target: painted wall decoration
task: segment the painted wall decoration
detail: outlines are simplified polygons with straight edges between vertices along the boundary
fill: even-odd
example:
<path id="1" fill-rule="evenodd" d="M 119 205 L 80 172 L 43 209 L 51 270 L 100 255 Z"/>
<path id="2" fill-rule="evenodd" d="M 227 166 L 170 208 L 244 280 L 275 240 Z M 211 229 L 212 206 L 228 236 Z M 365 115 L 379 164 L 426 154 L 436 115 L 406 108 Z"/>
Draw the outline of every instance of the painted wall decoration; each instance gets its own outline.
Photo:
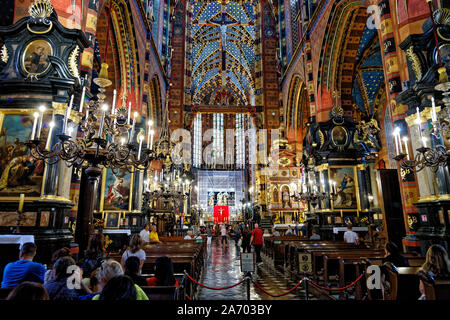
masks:
<path id="1" fill-rule="evenodd" d="M 30 74 L 37 75 L 44 73 L 48 69 L 49 65 L 48 55 L 52 55 L 52 47 L 47 41 L 43 40 L 35 40 L 30 43 L 26 48 L 23 54 L 23 67 L 25 71 Z"/>
<path id="2" fill-rule="evenodd" d="M 337 195 L 333 199 L 333 209 L 359 209 L 359 205 L 358 196 L 356 192 L 357 188 L 357 179 L 354 167 L 343 167 L 341 168 L 330 168 L 329 171 L 330 176 L 330 180 L 336 182 L 336 188 L 335 190 Z M 332 187 L 330 184 L 330 191 Z"/>
<path id="3" fill-rule="evenodd" d="M 132 180 L 131 174 L 125 169 L 119 169 L 116 171 L 109 169 L 104 170 L 105 175 L 104 182 L 104 188 L 103 195 L 104 199 L 103 204 L 103 211 L 107 211 L 111 210 L 118 211 L 129 211 L 130 204 L 131 178 Z"/>
<path id="4" fill-rule="evenodd" d="M 31 134 L 33 123 L 32 115 L 28 113 L 3 113 L 1 117 L 0 146 L 0 196 L 17 196 L 21 193 L 31 196 L 40 196 L 44 169 L 44 162 L 41 160 L 36 160 L 29 154 L 29 150 L 25 143 L 29 138 Z"/>

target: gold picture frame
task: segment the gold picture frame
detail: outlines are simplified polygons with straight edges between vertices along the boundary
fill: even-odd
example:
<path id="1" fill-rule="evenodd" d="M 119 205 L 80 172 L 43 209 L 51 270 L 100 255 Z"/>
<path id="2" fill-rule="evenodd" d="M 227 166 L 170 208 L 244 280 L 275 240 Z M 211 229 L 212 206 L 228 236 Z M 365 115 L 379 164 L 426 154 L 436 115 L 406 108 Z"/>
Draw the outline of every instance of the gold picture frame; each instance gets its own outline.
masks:
<path id="1" fill-rule="evenodd" d="M 107 229 L 119 229 L 121 221 L 121 214 L 122 213 L 113 211 L 111 212 L 105 212 L 104 215 L 104 228 Z"/>
<path id="2" fill-rule="evenodd" d="M 359 184 L 356 165 L 343 165 L 339 166 L 329 166 L 328 173 L 329 190 L 334 192 L 332 181 L 336 182 L 336 190 L 337 196 L 331 200 L 331 209 L 346 212 L 357 212 L 361 211 L 360 197 L 359 192 Z M 353 193 L 350 188 L 353 188 Z"/>
<path id="3" fill-rule="evenodd" d="M 110 192 L 110 190 L 106 190 L 106 186 L 108 177 L 108 173 L 112 169 L 103 168 L 102 173 L 102 178 L 101 176 L 102 182 L 100 196 L 100 201 L 99 208 L 98 212 L 132 212 L 133 195 L 134 173 L 135 172 L 129 173 L 129 180 L 127 180 L 127 185 L 129 185 L 129 189 L 127 193 L 128 197 L 128 202 L 125 207 L 120 207 L 116 209 L 106 205 L 105 201 L 107 202 L 109 201 L 108 197 Z M 108 191 L 108 196 L 105 196 L 105 191 Z M 126 170 L 125 168 L 121 168 L 121 170 Z"/>
<path id="4" fill-rule="evenodd" d="M 26 47 L 22 54 L 22 68 L 25 73 L 37 76 L 43 74 L 48 70 L 50 66 L 50 62 L 48 59 L 48 55 L 53 55 L 53 48 L 51 44 L 47 41 L 43 39 L 36 39 L 38 40 L 31 41 Z"/>

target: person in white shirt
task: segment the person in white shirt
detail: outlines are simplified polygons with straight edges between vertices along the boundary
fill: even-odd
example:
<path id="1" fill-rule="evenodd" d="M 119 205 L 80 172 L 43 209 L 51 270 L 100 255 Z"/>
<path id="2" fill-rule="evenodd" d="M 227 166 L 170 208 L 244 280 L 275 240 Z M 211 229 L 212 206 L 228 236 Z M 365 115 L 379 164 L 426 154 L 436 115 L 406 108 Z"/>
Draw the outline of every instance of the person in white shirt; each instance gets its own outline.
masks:
<path id="1" fill-rule="evenodd" d="M 151 242 L 149 240 L 150 231 L 149 233 L 149 224 L 145 224 L 144 228 L 145 229 L 141 230 L 140 234 L 142 241 L 143 239 L 144 244 Z"/>
<path id="2" fill-rule="evenodd" d="M 275 228 L 274 228 L 272 228 L 272 236 L 280 236 L 279 230 L 278 232 Z"/>
<path id="3" fill-rule="evenodd" d="M 347 243 L 353 243 L 358 244 L 358 240 L 359 240 L 358 236 L 356 232 L 352 231 L 352 226 L 348 226 L 347 229 L 348 229 L 344 234 L 344 241 Z"/>
<path id="4" fill-rule="evenodd" d="M 193 239 L 192 236 L 193 235 L 191 231 L 188 231 L 186 237 L 185 235 L 184 240 L 192 240 Z"/>

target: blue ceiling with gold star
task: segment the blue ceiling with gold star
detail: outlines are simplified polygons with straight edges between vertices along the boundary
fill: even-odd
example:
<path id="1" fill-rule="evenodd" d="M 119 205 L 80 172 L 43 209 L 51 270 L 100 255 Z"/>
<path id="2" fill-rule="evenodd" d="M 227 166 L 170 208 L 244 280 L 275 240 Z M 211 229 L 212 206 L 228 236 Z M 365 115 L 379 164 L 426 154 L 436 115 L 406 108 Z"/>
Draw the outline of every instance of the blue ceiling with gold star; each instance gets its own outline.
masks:
<path id="1" fill-rule="evenodd" d="M 354 102 L 362 113 L 369 117 L 375 112 L 375 100 L 380 89 L 384 89 L 384 75 L 382 67 L 382 58 L 376 29 L 370 29 L 366 26 L 359 44 L 356 60 L 355 74 L 352 93 Z"/>
<path id="2" fill-rule="evenodd" d="M 192 78 L 191 92 L 194 103 L 203 104 L 248 104 L 254 91 L 254 74 L 255 55 L 254 50 L 255 30 L 254 26 L 255 16 L 252 2 L 247 3 L 225 2 L 200 1 L 194 3 L 191 22 L 189 26 L 192 36 L 191 72 Z"/>

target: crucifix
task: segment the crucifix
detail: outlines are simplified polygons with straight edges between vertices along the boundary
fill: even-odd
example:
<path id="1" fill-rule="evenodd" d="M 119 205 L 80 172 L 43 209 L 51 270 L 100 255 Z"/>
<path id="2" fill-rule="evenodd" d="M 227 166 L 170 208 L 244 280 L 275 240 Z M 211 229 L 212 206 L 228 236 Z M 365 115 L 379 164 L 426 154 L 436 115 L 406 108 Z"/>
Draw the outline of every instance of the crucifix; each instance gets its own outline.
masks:
<path id="1" fill-rule="evenodd" d="M 220 31 L 219 45 L 219 49 L 221 53 L 221 58 L 222 60 L 221 65 L 221 69 L 219 69 L 219 74 L 221 77 L 221 87 L 220 92 L 221 100 L 221 104 L 225 105 L 230 95 L 226 89 L 226 53 L 227 35 L 228 27 L 239 26 L 249 26 L 254 25 L 250 23 L 244 24 L 234 21 L 226 21 L 226 8 L 227 0 L 222 0 L 221 5 L 220 20 L 211 20 L 204 22 L 199 22 L 195 21 L 193 22 L 199 25 L 214 26 L 219 27 Z"/>

